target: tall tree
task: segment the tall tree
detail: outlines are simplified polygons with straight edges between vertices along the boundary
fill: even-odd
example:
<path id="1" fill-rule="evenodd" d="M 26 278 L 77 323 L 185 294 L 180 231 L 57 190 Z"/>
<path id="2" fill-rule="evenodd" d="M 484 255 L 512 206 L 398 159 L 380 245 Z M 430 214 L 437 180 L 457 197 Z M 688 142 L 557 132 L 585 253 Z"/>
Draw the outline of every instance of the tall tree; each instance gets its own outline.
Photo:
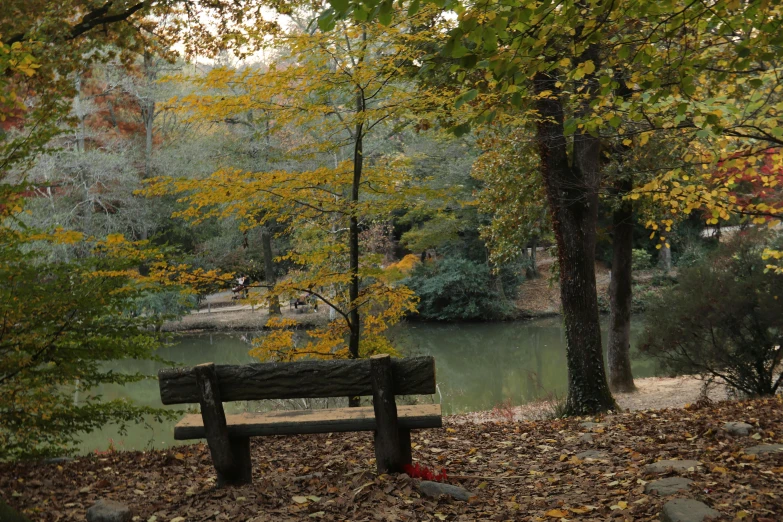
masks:
<path id="1" fill-rule="evenodd" d="M 601 180 L 602 137 L 644 147 L 652 135 L 678 129 L 677 139 L 684 144 L 695 139 L 706 141 L 712 152 L 707 163 L 715 163 L 732 152 L 722 136 L 741 138 L 748 154 L 758 154 L 757 142 L 779 145 L 781 140 L 775 118 L 781 103 L 774 90 L 781 30 L 781 5 L 770 3 L 745 4 L 729 0 L 693 4 L 675 0 L 652 3 L 639 0 L 612 2 L 584 1 L 575 2 L 512 0 L 506 2 L 484 1 L 475 3 L 437 2 L 458 12 L 459 24 L 441 50 L 445 56 L 457 59 L 464 70 L 455 72 L 453 85 L 460 86 L 467 70 L 485 74 L 485 90 L 499 92 L 514 105 L 536 112 L 530 118 L 537 130 L 541 167 L 558 247 L 569 371 L 569 392 L 566 409 L 570 413 L 592 413 L 614 407 L 604 374 L 593 267 L 597 199 Z M 341 16 L 388 18 L 390 1 L 335 3 L 320 17 L 325 28 Z M 750 94 L 744 89 L 735 89 L 731 96 L 721 96 L 716 88 L 739 79 L 764 92 Z M 675 169 L 663 175 L 663 180 L 679 181 L 684 171 Z M 476 90 L 469 90 L 462 99 L 476 99 Z M 740 99 L 751 101 L 750 112 Z M 411 10 L 416 10 L 420 2 L 411 2 Z M 630 89 L 630 97 L 620 91 Z"/>
<path id="2" fill-rule="evenodd" d="M 431 103 L 431 93 L 416 90 L 402 79 L 402 70 L 424 54 L 420 44 L 426 36 L 410 31 L 411 21 L 405 20 L 388 28 L 376 23 L 344 23 L 335 32 L 323 33 L 311 27 L 295 30 L 278 41 L 280 56 L 267 71 L 255 66 L 240 70 L 218 68 L 194 80 L 199 92 L 180 101 L 198 119 L 214 121 L 260 113 L 271 115 L 270 133 L 288 137 L 288 168 L 257 172 L 232 168 L 222 169 L 206 180 L 156 180 L 149 192 L 185 192 L 189 208 L 179 215 L 200 220 L 207 216 L 239 217 L 243 228 L 265 226 L 272 220 L 285 223 L 297 246 L 285 257 L 301 268 L 269 289 L 275 295 L 309 294 L 335 310 L 341 318 L 313 336 L 305 346 L 295 347 L 291 332 L 285 330 L 266 336 L 256 352 L 260 356 L 287 359 L 309 356 L 356 358 L 373 352 L 394 350 L 381 332 L 415 307 L 414 295 L 406 287 L 392 284 L 380 267 L 379 256 L 361 252 L 360 232 L 376 219 L 387 217 L 390 211 L 415 205 L 424 198 L 413 186 L 407 162 L 397 154 L 381 153 L 369 144 L 381 128 L 387 134 L 397 125 L 403 125 Z M 285 319 L 271 322 L 284 328 L 291 325 Z"/>

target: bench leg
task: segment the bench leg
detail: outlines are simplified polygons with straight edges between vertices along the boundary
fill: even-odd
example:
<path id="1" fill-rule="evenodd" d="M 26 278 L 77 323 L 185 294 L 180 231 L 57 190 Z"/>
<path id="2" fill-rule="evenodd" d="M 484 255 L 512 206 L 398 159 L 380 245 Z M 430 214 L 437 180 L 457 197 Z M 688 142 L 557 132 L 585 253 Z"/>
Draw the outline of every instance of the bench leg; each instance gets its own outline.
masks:
<path id="1" fill-rule="evenodd" d="M 234 465 L 234 469 L 229 473 L 224 473 L 217 469 L 217 487 L 223 487 L 227 485 L 240 485 L 252 483 L 252 465 L 250 451 L 250 437 L 231 437 L 230 442 Z"/>
<path id="2" fill-rule="evenodd" d="M 412 465 L 412 456 L 411 433 L 409 429 L 399 428 L 399 439 L 401 459 L 401 466 Z"/>

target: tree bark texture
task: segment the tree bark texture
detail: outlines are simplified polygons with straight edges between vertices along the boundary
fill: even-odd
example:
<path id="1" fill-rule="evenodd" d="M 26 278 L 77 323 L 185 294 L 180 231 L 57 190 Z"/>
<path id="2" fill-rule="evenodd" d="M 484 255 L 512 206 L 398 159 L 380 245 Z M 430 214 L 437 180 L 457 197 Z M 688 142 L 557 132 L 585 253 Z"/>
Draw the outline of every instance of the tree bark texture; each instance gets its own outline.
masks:
<path id="1" fill-rule="evenodd" d="M 269 226 L 265 225 L 261 227 L 260 235 L 262 245 L 266 284 L 272 287 L 276 281 L 276 277 L 274 269 L 274 259 L 272 247 L 272 233 Z M 281 310 L 279 296 L 273 295 L 268 298 L 269 315 L 281 315 Z"/>
<path id="2" fill-rule="evenodd" d="M 286 363 L 264 363 L 244 365 L 215 365 L 218 385 L 216 392 L 224 402 L 249 400 L 306 398 L 352 396 L 368 396 L 374 394 L 370 374 L 370 360 L 364 360 L 302 361 Z M 393 391 L 395 395 L 434 394 L 436 390 L 434 357 L 429 356 L 392 359 Z M 169 368 L 160 370 L 158 374 L 162 404 L 183 404 L 199 402 L 200 398 L 195 368 Z"/>
<path id="3" fill-rule="evenodd" d="M 633 206 L 631 201 L 625 200 L 613 211 L 613 255 L 609 288 L 610 312 L 608 342 L 609 385 L 611 390 L 617 392 L 630 392 L 635 390 L 630 360 L 630 336 L 632 293 L 632 268 Z M 621 197 L 632 189 L 631 179 L 625 179 L 618 182 L 618 196 Z"/>
<path id="4" fill-rule="evenodd" d="M 373 389 L 373 405 L 376 423 L 375 438 L 375 449 L 377 470 L 379 474 L 402 471 L 402 457 L 399 433 L 398 415 L 393 388 L 394 387 L 391 362 L 391 357 L 387 354 L 371 356 L 370 363 L 370 370 Z"/>
<path id="5" fill-rule="evenodd" d="M 550 91 L 553 95 L 539 98 L 536 104 L 540 117 L 537 123 L 539 152 L 559 257 L 561 296 L 566 336 L 566 354 L 568 369 L 568 393 L 565 412 L 572 415 L 591 414 L 606 411 L 616 407 L 606 380 L 602 350 L 594 266 L 600 167 L 600 139 L 578 131 L 573 138 L 573 153 L 569 163 L 568 145 L 564 132 L 564 111 L 557 94 L 560 90 L 555 84 L 555 78 L 539 72 L 534 79 L 534 89 L 539 93 Z M 588 56 L 592 53 L 589 47 L 583 59 L 593 59 L 598 64 L 598 57 Z"/>

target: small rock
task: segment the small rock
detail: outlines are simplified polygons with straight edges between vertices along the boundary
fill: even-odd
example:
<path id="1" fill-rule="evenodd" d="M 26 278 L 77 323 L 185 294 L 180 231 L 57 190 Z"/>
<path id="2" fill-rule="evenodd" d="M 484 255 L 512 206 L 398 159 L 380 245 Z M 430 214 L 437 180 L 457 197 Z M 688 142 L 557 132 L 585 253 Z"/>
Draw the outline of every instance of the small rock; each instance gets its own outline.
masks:
<path id="1" fill-rule="evenodd" d="M 749 432 L 753 427 L 752 425 L 742 422 L 726 422 L 723 427 L 723 429 L 733 436 L 747 436 Z"/>
<path id="2" fill-rule="evenodd" d="M 648 473 L 663 473 L 671 469 L 675 471 L 685 471 L 691 468 L 695 468 L 702 465 L 701 461 L 691 460 L 664 460 L 652 463 L 645 466 L 644 471 Z"/>
<path id="3" fill-rule="evenodd" d="M 701 522 L 707 517 L 716 518 L 720 516 L 719 512 L 710 508 L 703 503 L 692 499 L 675 499 L 666 503 L 663 508 L 660 518 L 662 522 Z"/>
<path id="4" fill-rule="evenodd" d="M 593 435 L 589 433 L 584 433 L 579 436 L 579 441 L 591 444 L 594 442 Z"/>
<path id="5" fill-rule="evenodd" d="M 689 489 L 689 486 L 693 481 L 689 479 L 681 477 L 669 477 L 650 482 L 645 485 L 644 492 L 647 494 L 655 493 L 661 496 L 667 496 L 680 491 Z"/>
<path id="6" fill-rule="evenodd" d="M 91 507 L 87 511 L 86 517 L 88 522 L 129 522 L 132 518 L 131 510 L 126 506 L 116 501 L 100 499 Z"/>
<path id="7" fill-rule="evenodd" d="M 744 452 L 749 455 L 758 454 L 772 453 L 779 452 L 783 452 L 783 444 L 764 444 L 745 448 Z"/>
<path id="8" fill-rule="evenodd" d="M 425 495 L 430 497 L 437 498 L 441 495 L 445 495 L 460 501 L 467 501 L 476 495 L 460 487 L 448 484 L 430 481 L 421 481 L 418 486 L 419 491 Z"/>
<path id="9" fill-rule="evenodd" d="M 604 452 L 596 450 L 588 450 L 577 454 L 576 457 L 583 460 L 588 459 L 595 459 L 600 460 L 607 459 L 608 455 Z"/>

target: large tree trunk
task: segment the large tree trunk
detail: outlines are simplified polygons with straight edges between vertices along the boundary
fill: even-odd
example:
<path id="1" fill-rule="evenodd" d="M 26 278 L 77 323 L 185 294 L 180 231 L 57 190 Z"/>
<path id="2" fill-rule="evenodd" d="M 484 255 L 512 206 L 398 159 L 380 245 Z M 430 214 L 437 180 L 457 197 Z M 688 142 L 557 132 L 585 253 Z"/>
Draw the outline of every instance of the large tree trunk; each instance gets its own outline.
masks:
<path id="1" fill-rule="evenodd" d="M 609 384 L 611 390 L 617 392 L 630 392 L 635 390 L 630 361 L 630 334 L 632 290 L 632 249 L 633 227 L 633 207 L 631 201 L 625 200 L 613 211 L 613 254 L 609 294 L 611 311 L 609 325 L 608 348 Z M 631 179 L 625 179 L 618 182 L 618 196 L 621 197 L 632 189 Z"/>
<path id="2" fill-rule="evenodd" d="M 540 97 L 536 104 L 540 117 L 537 123 L 540 157 L 559 258 L 561 295 L 566 335 L 566 351 L 568 370 L 568 393 L 565 412 L 570 415 L 592 414 L 613 409 L 615 405 L 606 380 L 602 350 L 594 266 L 599 182 L 600 178 L 600 141 L 586 133 L 578 133 L 574 135 L 572 160 L 569 164 L 567 139 L 564 135 L 564 110 L 558 97 L 559 89 L 554 78 L 544 73 L 538 73 L 533 82 L 538 94 L 549 90 L 553 95 Z M 584 57 L 598 63 L 598 57 L 588 56 L 589 50 L 584 53 Z"/>
<path id="3" fill-rule="evenodd" d="M 270 288 L 270 292 L 276 281 L 272 245 L 272 234 L 270 229 L 267 225 L 263 225 L 260 233 L 261 237 L 266 283 Z M 268 309 L 270 315 L 280 315 L 281 311 L 279 299 L 278 295 L 271 295 L 268 299 Z"/>

